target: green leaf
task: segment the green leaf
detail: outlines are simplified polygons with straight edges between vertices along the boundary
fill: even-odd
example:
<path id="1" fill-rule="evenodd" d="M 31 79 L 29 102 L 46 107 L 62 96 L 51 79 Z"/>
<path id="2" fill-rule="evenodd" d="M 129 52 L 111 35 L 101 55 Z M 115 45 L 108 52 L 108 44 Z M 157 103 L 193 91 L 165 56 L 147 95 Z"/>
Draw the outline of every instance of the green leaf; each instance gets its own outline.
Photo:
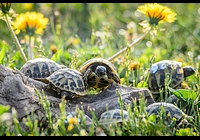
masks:
<path id="1" fill-rule="evenodd" d="M 194 103 L 194 102 L 197 98 L 197 94 L 194 90 L 184 89 L 176 89 L 176 90 L 172 88 L 168 87 L 168 88 L 177 98 L 186 102 L 190 101 L 188 102 L 192 104 Z M 200 108 L 200 101 L 195 103 L 199 104 L 198 105 Z"/>
<path id="2" fill-rule="evenodd" d="M 4 106 L 6 105 L 0 105 L 0 115 L 2 115 L 4 113 L 9 111 L 10 107 L 9 105 Z"/>
<path id="3" fill-rule="evenodd" d="M 3 64 L 4 62 L 4 60 L 6 49 L 5 45 L 1 44 L 3 45 L 1 50 L 0 53 L 0 64 Z"/>
<path id="4" fill-rule="evenodd" d="M 192 130 L 194 129 L 188 128 L 182 128 L 178 130 L 177 130 L 175 135 L 178 136 L 197 136 L 197 133 Z"/>
<path id="5" fill-rule="evenodd" d="M 63 51 L 61 49 L 57 51 L 51 58 L 51 60 L 54 60 L 52 61 L 58 62 L 60 59 L 63 53 Z"/>
<path id="6" fill-rule="evenodd" d="M 147 87 L 148 85 L 146 81 L 140 81 L 137 85 L 138 89 L 139 88 Z"/>
<path id="7" fill-rule="evenodd" d="M 129 69 L 126 67 L 124 67 L 120 73 L 119 76 L 120 78 L 124 78 L 126 74 L 126 71 Z"/>

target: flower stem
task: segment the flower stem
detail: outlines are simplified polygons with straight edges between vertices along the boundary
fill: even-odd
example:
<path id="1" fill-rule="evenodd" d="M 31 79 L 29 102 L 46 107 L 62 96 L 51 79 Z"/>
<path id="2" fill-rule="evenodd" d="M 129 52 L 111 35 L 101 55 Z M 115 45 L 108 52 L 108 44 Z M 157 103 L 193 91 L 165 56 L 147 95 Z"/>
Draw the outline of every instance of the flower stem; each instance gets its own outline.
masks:
<path id="1" fill-rule="evenodd" d="M 129 44 L 124 48 L 118 52 L 107 59 L 108 61 L 112 61 L 118 57 L 127 50 L 129 50 L 127 49 L 132 47 L 140 41 L 148 34 L 150 30 L 147 30 L 145 33 L 131 43 Z"/>
<path id="2" fill-rule="evenodd" d="M 28 36 L 28 41 L 27 45 L 28 49 L 28 57 L 30 60 L 34 59 L 33 51 L 34 43 L 34 37 L 32 36 Z"/>
<path id="3" fill-rule="evenodd" d="M 27 59 L 25 55 L 19 42 L 14 32 L 8 19 L 8 18 L 7 14 L 4 14 L 7 26 L 12 36 L 14 41 L 20 52 L 24 61 L 27 62 Z"/>

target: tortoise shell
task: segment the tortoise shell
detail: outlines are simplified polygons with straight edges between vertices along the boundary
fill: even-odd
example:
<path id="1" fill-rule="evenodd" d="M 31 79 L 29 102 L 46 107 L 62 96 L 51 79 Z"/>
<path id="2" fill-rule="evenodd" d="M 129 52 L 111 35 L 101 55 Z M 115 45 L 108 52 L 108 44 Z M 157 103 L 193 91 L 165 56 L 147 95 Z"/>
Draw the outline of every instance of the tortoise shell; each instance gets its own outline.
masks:
<path id="1" fill-rule="evenodd" d="M 87 61 L 82 65 L 80 66 L 79 70 L 84 76 L 87 82 L 89 87 L 97 88 L 101 88 L 103 89 L 105 88 L 114 82 L 121 84 L 120 83 L 120 77 L 119 77 L 115 67 L 111 62 L 105 59 L 101 58 L 94 58 Z"/>
<path id="2" fill-rule="evenodd" d="M 167 77 L 171 80 L 170 84 L 168 85 L 172 88 L 180 88 L 181 86 L 181 84 L 184 79 L 185 78 L 195 73 L 195 71 L 193 67 L 192 66 L 188 66 L 182 67 L 182 63 L 180 62 L 168 60 L 163 60 L 153 64 L 152 65 L 150 69 L 150 74 L 148 80 L 148 87 L 150 91 L 152 91 L 153 94 L 159 94 L 159 91 L 162 87 L 164 90 L 165 85 L 165 81 Z"/>
<path id="3" fill-rule="evenodd" d="M 112 109 L 107 111 L 106 111 L 102 113 L 99 120 L 99 124 L 107 124 L 118 123 L 123 121 L 127 121 L 128 119 L 128 112 L 125 110 L 123 110 L 123 120 L 122 117 L 122 110 L 120 109 Z"/>
<path id="4" fill-rule="evenodd" d="M 66 66 L 62 65 L 60 65 L 52 60 L 47 58 L 35 58 L 37 59 L 30 60 L 25 63 L 21 68 L 20 70 L 24 75 L 29 77 L 30 78 L 37 80 L 42 81 L 46 83 L 47 83 L 46 78 L 52 74 L 54 72 L 62 68 L 66 68 Z"/>
<path id="5" fill-rule="evenodd" d="M 86 95 L 88 91 L 86 82 L 84 81 L 83 76 L 80 72 L 74 69 L 66 68 L 62 68 L 64 69 L 60 69 L 51 74 L 47 79 L 49 82 L 47 86 L 47 88 L 50 88 L 56 91 L 57 91 L 58 94 L 62 96 L 61 97 L 65 95 L 67 99 L 70 98 L 70 99 L 72 98 Z"/>
<path id="6" fill-rule="evenodd" d="M 186 117 L 191 118 L 191 116 L 186 115 L 182 110 L 173 104 L 171 103 L 161 102 L 157 102 L 152 104 L 151 104 L 147 106 L 146 110 L 149 115 L 153 114 L 158 115 L 161 110 L 161 107 L 165 107 L 164 108 L 166 115 L 169 113 L 170 113 L 171 118 L 176 118 L 176 121 L 178 121 L 182 119 L 183 117 L 188 118 Z"/>
<path id="7" fill-rule="evenodd" d="M 166 100 L 167 103 L 170 103 L 175 105 L 180 108 L 185 108 L 187 111 L 188 106 L 188 102 L 180 99 L 178 98 L 173 94 L 169 96 Z"/>

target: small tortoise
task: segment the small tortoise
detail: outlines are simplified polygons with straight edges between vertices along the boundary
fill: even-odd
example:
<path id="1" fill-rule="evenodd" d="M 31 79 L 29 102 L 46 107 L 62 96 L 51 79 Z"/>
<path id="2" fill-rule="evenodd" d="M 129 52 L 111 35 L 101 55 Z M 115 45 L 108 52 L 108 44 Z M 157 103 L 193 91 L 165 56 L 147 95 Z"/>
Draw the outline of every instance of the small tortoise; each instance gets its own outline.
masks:
<path id="1" fill-rule="evenodd" d="M 125 110 L 124 109 L 123 112 L 119 109 L 112 109 L 107 111 L 106 111 L 102 113 L 99 120 L 98 119 L 98 123 L 102 125 L 106 124 L 110 124 L 122 122 L 124 120 L 125 121 L 129 120 L 128 119 L 128 112 Z M 88 116 L 85 114 L 81 117 L 79 113 L 78 116 L 78 122 L 81 122 L 81 118 L 84 117 L 86 118 L 84 118 L 85 120 L 85 124 L 87 125 L 91 125 L 92 123 L 92 119 Z M 65 120 L 66 125 L 67 124 L 69 123 L 68 119 L 73 117 L 77 116 L 77 113 L 75 112 L 71 112 L 67 113 L 67 120 Z M 123 119 L 122 118 L 122 113 L 123 113 Z"/>
<path id="2" fill-rule="evenodd" d="M 120 77 L 119 77 L 115 67 L 111 62 L 105 59 L 101 58 L 94 58 L 87 61 L 81 66 L 80 66 L 79 70 L 84 76 L 87 82 L 89 87 L 104 89 L 114 82 L 121 84 L 120 83 Z"/>
<path id="3" fill-rule="evenodd" d="M 189 105 L 187 101 L 180 99 L 173 94 L 171 95 L 167 98 L 165 102 L 174 104 L 175 105 L 180 108 L 183 108 L 187 111 L 189 109 Z"/>
<path id="4" fill-rule="evenodd" d="M 188 119 L 192 119 L 192 116 L 189 116 L 186 114 L 179 108 L 173 104 L 171 103 L 161 102 L 157 102 L 152 104 L 151 104 L 147 106 L 146 110 L 149 115 L 153 114 L 158 115 L 161 110 L 161 107 L 164 107 L 165 114 L 166 116 L 169 112 L 170 114 L 170 118 L 176 118 L 177 123 L 178 122 L 182 119 L 184 118 Z"/>
<path id="5" fill-rule="evenodd" d="M 21 68 L 20 70 L 24 75 L 29 77 L 30 78 L 41 81 L 45 83 L 47 83 L 46 78 L 52 74 L 54 72 L 58 70 L 63 68 L 67 68 L 66 66 L 62 65 L 60 65 L 52 60 L 47 58 L 35 58 L 37 59 L 30 60 L 25 63 Z"/>
<path id="6" fill-rule="evenodd" d="M 163 89 L 163 92 L 166 85 L 165 84 L 166 77 L 168 76 L 169 80 L 171 80 L 170 84 L 168 85 L 172 88 L 176 89 L 181 88 L 181 84 L 184 79 L 185 78 L 189 76 L 194 74 L 195 72 L 194 68 L 191 66 L 186 66 L 182 67 L 182 63 L 180 62 L 168 60 L 163 60 L 153 64 L 150 69 L 150 74 L 148 80 L 148 88 L 152 93 L 154 96 L 160 94 L 160 89 Z"/>
<path id="7" fill-rule="evenodd" d="M 65 95 L 66 99 L 71 99 L 71 98 L 83 96 L 87 94 L 88 92 L 87 83 L 84 81 L 83 76 L 80 72 L 74 69 L 66 68 L 62 68 L 64 69 L 60 69 L 51 74 L 50 76 L 46 78 L 48 80 L 48 84 L 44 87 L 47 89 L 49 88 L 54 90 L 57 91 L 58 94 L 62 96 L 61 97 Z"/>
<path id="8" fill-rule="evenodd" d="M 106 111 L 102 113 L 99 120 L 98 121 L 99 124 L 103 126 L 106 126 L 110 124 L 117 124 L 122 122 L 123 121 L 127 121 L 128 119 L 128 112 L 124 110 L 123 111 L 123 120 L 122 117 L 122 110 L 118 109 L 112 109 L 107 111 Z M 83 120 L 81 119 L 84 119 L 84 122 L 86 126 L 86 130 L 89 131 L 91 127 L 92 123 L 95 130 L 96 136 L 107 136 L 104 131 L 101 127 L 96 127 L 98 126 L 95 121 L 92 120 L 88 115 L 84 114 L 76 113 L 75 111 L 73 112 L 68 112 L 67 115 L 65 122 L 65 125 L 68 126 L 70 122 L 70 118 L 74 119 L 75 118 L 79 119 L 77 120 L 79 124 L 82 124 Z"/>
<path id="9" fill-rule="evenodd" d="M 107 111 L 106 111 L 102 113 L 99 120 L 99 124 L 109 124 L 118 123 L 123 121 L 127 121 L 128 119 L 128 112 L 126 110 L 116 109 L 112 109 Z M 123 117 L 122 119 L 122 115 L 123 113 Z"/>

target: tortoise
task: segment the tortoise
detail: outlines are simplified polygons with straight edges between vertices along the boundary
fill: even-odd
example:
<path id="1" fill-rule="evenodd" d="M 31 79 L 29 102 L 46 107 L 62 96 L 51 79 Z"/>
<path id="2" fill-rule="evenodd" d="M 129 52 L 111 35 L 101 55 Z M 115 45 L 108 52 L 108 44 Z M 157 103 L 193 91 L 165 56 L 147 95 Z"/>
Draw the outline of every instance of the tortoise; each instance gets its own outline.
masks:
<path id="1" fill-rule="evenodd" d="M 125 121 L 129 120 L 128 119 L 128 112 L 125 110 L 123 110 L 123 119 L 122 118 L 122 114 L 120 109 L 110 109 L 112 110 L 108 110 L 102 113 L 99 120 L 98 121 L 99 124 L 103 126 L 105 125 L 105 126 L 109 124 L 113 124 L 120 123 L 124 120 Z M 81 124 L 81 122 L 84 122 L 80 119 L 85 119 L 86 130 L 90 131 L 89 130 L 91 125 L 94 124 L 94 125 L 96 136 L 107 136 L 104 131 L 104 130 L 100 128 L 102 127 L 97 127 L 98 125 L 93 121 L 92 120 L 88 115 L 84 114 L 81 117 L 81 114 L 77 113 L 75 111 L 69 112 L 68 111 L 67 116 L 65 122 L 66 127 L 68 124 L 69 126 L 69 118 L 72 118 L 77 117 L 78 119 L 78 123 Z"/>
<path id="2" fill-rule="evenodd" d="M 49 76 L 54 72 L 58 70 L 63 68 L 67 68 L 67 66 L 61 65 L 60 65 L 54 61 L 50 59 L 46 58 L 35 58 L 37 59 L 33 59 L 26 62 L 20 69 L 20 70 L 24 75 L 29 77 L 30 78 L 41 81 L 45 83 L 49 82 L 45 79 Z"/>
<path id="3" fill-rule="evenodd" d="M 128 119 L 128 112 L 126 110 L 116 109 L 110 109 L 112 110 L 108 110 L 102 113 L 98 122 L 100 123 L 98 124 L 104 124 L 102 125 L 106 124 L 110 124 L 117 123 L 124 121 L 127 121 Z M 122 112 L 123 114 L 123 119 L 122 116 Z"/>
<path id="4" fill-rule="evenodd" d="M 52 89 L 55 91 L 57 91 L 58 95 L 62 96 L 61 97 L 65 96 L 67 100 L 68 99 L 71 99 L 75 97 L 78 97 L 86 95 L 88 92 L 87 84 L 85 80 L 84 82 L 83 76 L 80 72 L 74 69 L 68 68 L 62 68 L 64 69 L 60 69 L 51 74 L 50 76 L 46 78 L 48 82 L 48 84 L 43 88 L 48 89 Z"/>
<path id="5" fill-rule="evenodd" d="M 110 109 L 112 110 L 108 110 L 102 113 L 99 120 L 98 121 L 99 124 L 109 124 L 122 122 L 122 110 L 123 112 L 123 118 L 124 116 L 123 120 L 126 121 L 128 120 L 128 112 L 126 110 L 116 109 Z M 88 115 L 84 114 L 83 115 L 81 118 L 81 116 L 80 114 L 75 112 L 76 111 L 71 111 L 73 112 L 68 112 L 67 115 L 67 119 L 65 120 L 65 124 L 68 124 L 69 123 L 68 119 L 76 116 L 77 118 L 78 116 L 78 121 L 80 124 L 81 120 L 82 117 L 85 119 L 85 123 L 86 125 L 90 125 L 92 124 L 92 120 Z"/>
<path id="6" fill-rule="evenodd" d="M 182 102 L 180 102 L 182 101 L 178 98 L 173 94 L 169 96 L 166 100 L 167 103 L 171 103 L 175 105 L 180 106 Z"/>
<path id="7" fill-rule="evenodd" d="M 91 87 L 97 89 L 97 88 L 104 89 L 114 82 L 120 84 L 120 77 L 118 75 L 117 71 L 115 67 L 111 62 L 106 59 L 100 58 L 94 58 L 90 59 L 80 66 L 79 70 L 84 76 L 84 80 L 85 78 L 87 82 L 89 87 Z"/>
<path id="8" fill-rule="evenodd" d="M 158 115 L 161 110 L 161 107 L 164 107 L 165 114 L 166 116 L 169 112 L 170 114 L 170 118 L 176 118 L 176 122 L 180 122 L 180 120 L 184 118 L 188 119 L 192 119 L 192 116 L 189 116 L 186 114 L 179 108 L 173 104 L 172 103 L 162 102 L 156 102 L 147 106 L 146 110 L 148 114 L 149 115 L 153 114 Z"/>
<path id="9" fill-rule="evenodd" d="M 181 84 L 184 79 L 189 76 L 193 75 L 195 72 L 194 68 L 191 66 L 185 66 L 183 67 L 181 62 L 174 61 L 170 60 L 163 60 L 152 64 L 152 65 L 150 69 L 150 74 L 147 82 L 148 84 L 148 88 L 152 93 L 154 96 L 155 97 L 160 95 L 160 89 L 164 89 L 162 90 L 165 91 L 165 82 L 167 75 L 168 75 L 171 82 L 169 83 L 169 87 L 176 89 L 181 88 Z"/>
<path id="10" fill-rule="evenodd" d="M 180 99 L 173 94 L 171 95 L 167 98 L 165 102 L 174 104 L 175 105 L 180 108 L 184 108 L 185 111 L 188 111 L 189 108 L 190 110 L 188 102 L 180 98 Z"/>
<path id="11" fill-rule="evenodd" d="M 108 110 L 102 113 L 99 120 L 98 121 L 99 124 L 110 124 L 115 123 L 122 122 L 122 110 L 123 112 L 124 121 L 127 121 L 128 119 L 128 112 L 126 110 L 116 109 L 110 109 L 112 110 Z M 78 117 L 78 121 L 80 124 L 81 120 L 80 118 L 85 117 L 85 123 L 86 125 L 90 125 L 92 124 L 92 120 L 89 116 L 85 114 L 81 117 L 81 115 L 80 114 L 76 115 L 78 114 L 74 111 L 75 112 L 71 111 L 73 112 L 68 112 L 67 115 L 67 119 L 65 120 L 65 124 L 68 124 L 68 120 L 69 118 L 77 116 Z"/>

